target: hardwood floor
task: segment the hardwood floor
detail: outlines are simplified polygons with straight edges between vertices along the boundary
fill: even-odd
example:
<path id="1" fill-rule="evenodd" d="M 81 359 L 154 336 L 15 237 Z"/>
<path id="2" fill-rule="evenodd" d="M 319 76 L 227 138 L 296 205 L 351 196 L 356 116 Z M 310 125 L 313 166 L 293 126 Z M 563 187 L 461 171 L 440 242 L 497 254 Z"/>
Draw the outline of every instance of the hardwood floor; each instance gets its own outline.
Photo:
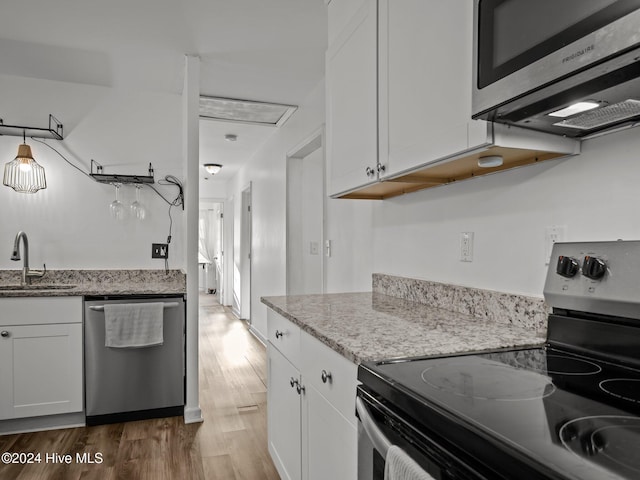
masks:
<path id="1" fill-rule="evenodd" d="M 90 479 L 111 480 L 232 480 L 279 479 L 267 449 L 266 402 L 266 353 L 264 347 L 248 331 L 246 326 L 213 300 L 213 296 L 200 294 L 200 402 L 205 421 L 198 424 L 185 425 L 182 417 L 177 417 L 53 431 L 0 436 L 0 452 L 41 453 L 41 463 L 26 465 L 0 465 L 0 479 L 31 480 L 86 480 Z M 46 454 L 72 455 L 71 464 L 45 462 Z M 75 460 L 77 454 L 96 460 L 96 453 L 102 454 L 102 463 L 80 463 Z"/>

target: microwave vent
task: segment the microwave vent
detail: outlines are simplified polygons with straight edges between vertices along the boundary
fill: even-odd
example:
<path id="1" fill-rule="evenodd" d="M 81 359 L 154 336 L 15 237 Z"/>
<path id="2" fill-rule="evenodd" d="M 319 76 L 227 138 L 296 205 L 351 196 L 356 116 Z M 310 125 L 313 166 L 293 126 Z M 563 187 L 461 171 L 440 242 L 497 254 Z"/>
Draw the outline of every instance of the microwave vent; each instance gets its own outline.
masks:
<path id="1" fill-rule="evenodd" d="M 640 101 L 631 99 L 624 101 L 584 113 L 563 121 L 553 124 L 558 126 L 584 130 L 589 130 L 629 119 L 640 114 Z"/>

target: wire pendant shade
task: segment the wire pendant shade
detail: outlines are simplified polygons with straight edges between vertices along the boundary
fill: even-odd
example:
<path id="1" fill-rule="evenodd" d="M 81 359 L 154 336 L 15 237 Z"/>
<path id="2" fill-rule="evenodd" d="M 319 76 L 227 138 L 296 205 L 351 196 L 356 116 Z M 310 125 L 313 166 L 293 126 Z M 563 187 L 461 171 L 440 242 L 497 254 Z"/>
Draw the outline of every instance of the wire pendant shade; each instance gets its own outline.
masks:
<path id="1" fill-rule="evenodd" d="M 36 193 L 38 190 L 46 188 L 46 180 L 44 168 L 33 159 L 30 146 L 22 143 L 19 147 L 18 154 L 14 160 L 6 164 L 4 169 L 3 184 L 12 188 L 17 192 L 24 193 Z"/>

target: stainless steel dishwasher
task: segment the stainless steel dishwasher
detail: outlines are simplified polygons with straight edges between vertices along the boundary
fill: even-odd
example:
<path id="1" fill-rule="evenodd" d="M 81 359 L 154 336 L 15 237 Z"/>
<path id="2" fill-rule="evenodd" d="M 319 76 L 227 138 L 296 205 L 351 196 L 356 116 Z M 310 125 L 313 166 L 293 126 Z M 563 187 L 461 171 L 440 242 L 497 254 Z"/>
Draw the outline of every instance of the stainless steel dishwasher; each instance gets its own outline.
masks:
<path id="1" fill-rule="evenodd" d="M 86 419 L 87 425 L 94 425 L 141 419 L 180 415 L 184 413 L 185 383 L 185 306 L 183 296 L 156 295 L 132 296 L 116 296 L 85 297 L 84 320 L 85 392 Z M 163 302 L 163 345 L 140 348 L 111 348 L 105 346 L 105 319 L 104 306 L 112 303 L 127 304 L 141 302 Z"/>

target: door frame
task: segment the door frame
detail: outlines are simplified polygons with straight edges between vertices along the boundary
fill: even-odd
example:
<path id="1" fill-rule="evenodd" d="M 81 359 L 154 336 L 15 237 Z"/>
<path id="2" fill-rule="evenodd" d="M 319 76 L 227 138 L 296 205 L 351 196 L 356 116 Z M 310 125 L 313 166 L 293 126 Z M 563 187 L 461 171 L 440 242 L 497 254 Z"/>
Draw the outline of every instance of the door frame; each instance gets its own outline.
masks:
<path id="1" fill-rule="evenodd" d="M 287 153 L 286 160 L 286 223 L 286 234 L 285 243 L 287 252 L 289 251 L 290 226 L 290 207 L 289 200 L 291 195 L 288 184 L 289 174 L 289 165 L 290 161 L 302 161 L 305 157 L 319 149 L 322 149 L 322 190 L 323 194 L 322 209 L 321 236 L 321 243 L 320 247 L 322 259 L 320 267 L 322 280 L 321 283 L 322 291 L 318 293 L 325 293 L 327 289 L 327 280 L 326 276 L 327 264 L 327 260 L 326 251 L 324 247 L 325 243 L 327 201 L 326 190 L 326 160 L 325 137 L 325 126 L 322 125 L 294 147 Z M 289 257 L 287 253 L 286 265 L 286 291 L 288 295 L 290 291 L 289 264 Z"/>
<path id="2" fill-rule="evenodd" d="M 240 318 L 246 321 L 251 326 L 251 301 L 252 279 L 252 232 L 253 228 L 252 221 L 252 183 L 250 182 L 241 190 L 240 223 L 240 263 L 239 267 L 240 275 L 240 303 L 239 307 Z"/>

